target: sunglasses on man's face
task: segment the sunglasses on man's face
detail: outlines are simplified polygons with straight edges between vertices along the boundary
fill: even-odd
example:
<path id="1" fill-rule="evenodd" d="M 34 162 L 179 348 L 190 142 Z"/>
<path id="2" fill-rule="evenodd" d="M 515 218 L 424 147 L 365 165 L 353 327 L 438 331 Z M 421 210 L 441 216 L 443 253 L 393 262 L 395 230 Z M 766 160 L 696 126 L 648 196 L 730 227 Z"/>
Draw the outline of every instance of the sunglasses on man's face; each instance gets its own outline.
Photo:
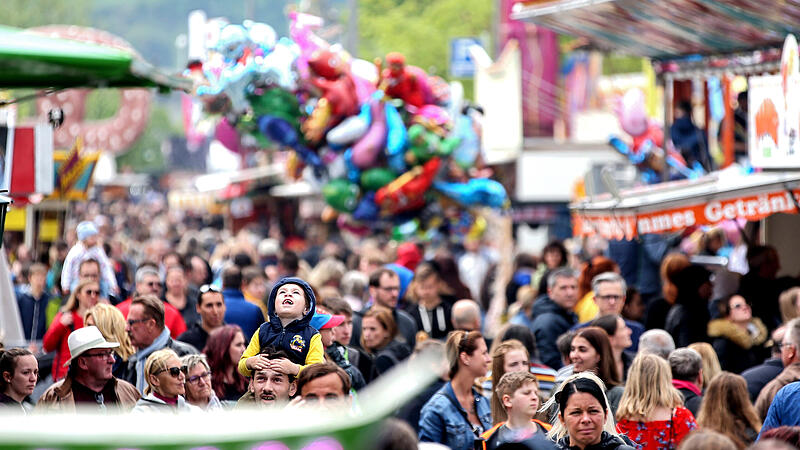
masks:
<path id="1" fill-rule="evenodd" d="M 155 375 L 158 375 L 164 372 L 168 372 L 170 376 L 174 378 L 178 378 L 182 372 L 180 367 L 169 367 L 171 368 L 162 369 L 158 371 Z"/>

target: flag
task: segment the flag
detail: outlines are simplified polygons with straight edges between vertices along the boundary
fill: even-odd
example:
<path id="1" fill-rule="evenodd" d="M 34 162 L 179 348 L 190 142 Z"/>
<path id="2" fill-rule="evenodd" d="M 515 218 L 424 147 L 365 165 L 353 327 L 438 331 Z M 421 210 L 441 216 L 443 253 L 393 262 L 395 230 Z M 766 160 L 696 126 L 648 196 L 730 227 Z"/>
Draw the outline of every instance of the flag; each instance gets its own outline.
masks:
<path id="1" fill-rule="evenodd" d="M 36 193 L 49 194 L 53 192 L 54 183 L 53 136 L 53 128 L 48 124 L 38 124 L 33 126 L 15 127 L 10 128 L 5 126 L 0 127 L 0 140 L 5 142 L 5 152 L 1 155 L 3 167 L 10 163 L 10 171 L 4 171 L 10 175 L 8 182 L 9 194 L 13 196 L 25 196 Z"/>

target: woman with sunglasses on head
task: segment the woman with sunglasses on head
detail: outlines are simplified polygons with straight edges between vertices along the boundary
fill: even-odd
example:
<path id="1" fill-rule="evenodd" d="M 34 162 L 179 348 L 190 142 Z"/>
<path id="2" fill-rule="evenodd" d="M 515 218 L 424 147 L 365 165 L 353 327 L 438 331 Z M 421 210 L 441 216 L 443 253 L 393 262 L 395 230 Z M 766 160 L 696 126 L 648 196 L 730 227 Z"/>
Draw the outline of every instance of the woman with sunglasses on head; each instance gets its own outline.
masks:
<path id="1" fill-rule="evenodd" d="M 222 406 L 221 402 L 212 389 L 212 381 L 211 370 L 207 362 L 206 356 L 201 354 L 192 354 L 181 357 L 182 368 L 185 374 L 185 398 L 187 402 L 200 408 L 206 411 L 221 410 Z"/>
<path id="2" fill-rule="evenodd" d="M 21 348 L 12 348 L 10 349 L 0 349 L 0 413 L 11 412 L 29 414 L 33 408 L 33 403 L 30 397 L 38 380 L 38 363 L 36 358 L 29 350 Z"/>
<path id="3" fill-rule="evenodd" d="M 186 377 L 182 369 L 182 364 L 177 354 L 172 349 L 163 349 L 153 352 L 147 359 L 145 365 L 145 377 L 147 384 L 144 390 L 144 395 L 132 410 L 136 413 L 163 412 L 197 412 L 201 409 L 188 403 L 184 398 Z"/>
<path id="4" fill-rule="evenodd" d="M 557 388 L 553 395 L 544 406 L 542 410 L 548 410 L 555 405 L 557 409 L 557 419 L 547 436 L 556 441 L 557 448 L 565 450 L 631 450 L 635 449 L 635 444 L 625 436 L 617 433 L 613 414 L 610 410 L 605 394 L 604 383 L 592 372 L 582 372 L 571 375 Z"/>
<path id="5" fill-rule="evenodd" d="M 43 347 L 46 352 L 57 351 L 52 366 L 52 377 L 54 382 L 63 378 L 67 371 L 63 364 L 70 359 L 70 354 L 67 339 L 71 332 L 84 326 L 83 318 L 86 312 L 99 302 L 100 289 L 98 281 L 84 279 L 79 282 L 67 301 L 54 318 L 43 339 Z"/>
<path id="6" fill-rule="evenodd" d="M 450 367 L 449 372 L 450 380 L 423 406 L 420 417 L 419 441 L 424 442 L 434 442 L 443 444 L 454 450 L 473 450 L 475 440 L 480 438 L 481 434 L 492 426 L 490 405 L 488 400 L 477 392 L 474 386 L 476 378 L 485 376 L 491 362 L 485 340 L 479 331 L 468 332 L 459 330 L 449 333 L 446 344 L 446 352 Z"/>
<path id="7" fill-rule="evenodd" d="M 722 318 L 711 320 L 708 325 L 708 334 L 712 341 L 712 346 L 717 354 L 722 370 L 738 373 L 763 362 L 769 355 L 769 349 L 764 346 L 769 336 L 766 326 L 758 317 L 753 317 L 750 305 L 745 298 L 740 295 L 733 295 L 721 300 L 718 304 L 719 311 Z"/>
<path id="8" fill-rule="evenodd" d="M 212 389 L 222 402 L 236 402 L 247 392 L 248 384 L 247 379 L 239 373 L 237 367 L 247 344 L 243 333 L 239 325 L 225 325 L 210 334 L 203 352 L 207 357 L 211 373 Z"/>

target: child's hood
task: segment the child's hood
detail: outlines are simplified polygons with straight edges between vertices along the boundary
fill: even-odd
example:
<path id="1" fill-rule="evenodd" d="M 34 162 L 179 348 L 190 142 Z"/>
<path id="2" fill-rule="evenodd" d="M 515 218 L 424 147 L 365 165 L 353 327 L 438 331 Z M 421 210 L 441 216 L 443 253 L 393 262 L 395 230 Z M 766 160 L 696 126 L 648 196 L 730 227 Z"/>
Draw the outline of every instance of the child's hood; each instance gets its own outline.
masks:
<path id="1" fill-rule="evenodd" d="M 302 288 L 306 297 L 309 301 L 309 310 L 302 318 L 292 323 L 294 324 L 303 325 L 309 325 L 311 320 L 315 313 L 316 301 L 314 292 L 310 285 L 305 281 L 296 277 L 286 277 L 281 279 L 275 284 L 270 293 L 268 300 L 268 312 L 271 324 L 281 324 L 280 319 L 279 319 L 275 310 L 275 301 L 279 288 L 286 284 L 296 284 Z"/>

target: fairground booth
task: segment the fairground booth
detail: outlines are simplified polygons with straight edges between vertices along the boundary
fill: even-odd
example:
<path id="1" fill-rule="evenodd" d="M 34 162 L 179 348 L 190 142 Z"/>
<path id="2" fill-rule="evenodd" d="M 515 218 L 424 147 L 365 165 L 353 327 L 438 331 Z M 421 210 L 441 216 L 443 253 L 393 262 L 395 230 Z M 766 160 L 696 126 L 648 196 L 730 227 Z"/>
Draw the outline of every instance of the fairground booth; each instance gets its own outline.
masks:
<path id="1" fill-rule="evenodd" d="M 611 247 L 662 242 L 694 228 L 724 224 L 741 232 L 744 242 L 762 242 L 777 247 L 784 273 L 794 275 L 800 264 L 799 245 L 794 237 L 800 223 L 798 200 L 800 196 L 800 160 L 797 141 L 800 122 L 800 91 L 798 87 L 797 43 L 792 35 L 800 30 L 800 6 L 784 2 L 754 2 L 735 0 L 667 0 L 663 1 L 595 0 L 591 1 L 529 1 L 516 4 L 513 17 L 580 38 L 588 48 L 649 58 L 663 91 L 664 115 L 655 119 L 663 129 L 663 148 L 667 149 L 676 107 L 681 101 L 700 98 L 703 102 L 695 102 L 695 117 L 705 115 L 700 129 L 706 142 L 718 142 L 722 154 L 716 171 L 682 171 L 680 176 L 669 176 L 666 164 L 649 166 L 654 171 L 648 183 L 623 184 L 610 169 L 586 179 L 586 192 L 571 204 L 574 235 L 587 237 L 597 235 L 612 240 Z M 733 82 L 747 79 L 747 108 L 740 105 L 742 117 L 735 117 Z M 742 136 L 735 136 L 736 125 L 743 126 Z M 633 163 L 644 163 L 629 155 Z"/>

